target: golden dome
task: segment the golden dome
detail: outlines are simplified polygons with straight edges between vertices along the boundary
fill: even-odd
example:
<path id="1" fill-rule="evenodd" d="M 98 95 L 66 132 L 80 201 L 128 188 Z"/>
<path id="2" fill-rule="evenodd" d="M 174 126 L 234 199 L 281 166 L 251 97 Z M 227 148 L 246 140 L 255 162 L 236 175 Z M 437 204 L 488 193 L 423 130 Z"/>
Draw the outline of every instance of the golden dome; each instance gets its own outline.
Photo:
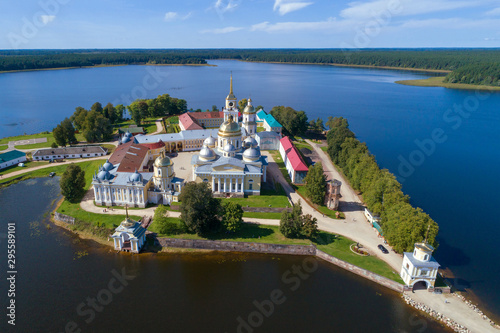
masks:
<path id="1" fill-rule="evenodd" d="M 163 167 L 173 165 L 173 164 L 169 157 L 165 156 L 164 151 L 162 151 L 162 153 L 156 159 L 154 163 L 154 166 L 159 167 Z"/>
<path id="2" fill-rule="evenodd" d="M 240 135 L 241 135 L 241 131 L 239 126 L 238 123 L 233 121 L 233 117 L 230 115 L 227 121 L 226 121 L 220 126 L 219 131 L 219 135 L 224 136 L 234 136 L 235 134 Z"/>

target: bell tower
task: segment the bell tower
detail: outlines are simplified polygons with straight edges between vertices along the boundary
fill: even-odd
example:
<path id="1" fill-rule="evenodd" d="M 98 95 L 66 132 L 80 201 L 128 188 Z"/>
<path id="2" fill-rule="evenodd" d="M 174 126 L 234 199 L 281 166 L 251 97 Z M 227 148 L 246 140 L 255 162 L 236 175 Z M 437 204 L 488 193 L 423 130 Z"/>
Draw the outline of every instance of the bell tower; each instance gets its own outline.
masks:
<path id="1" fill-rule="evenodd" d="M 231 72 L 230 81 L 230 91 L 226 99 L 225 107 L 223 111 L 224 113 L 224 121 L 227 121 L 230 115 L 232 115 L 236 122 L 237 124 L 238 120 L 238 105 L 237 100 L 233 92 L 233 85 L 232 74 Z"/>

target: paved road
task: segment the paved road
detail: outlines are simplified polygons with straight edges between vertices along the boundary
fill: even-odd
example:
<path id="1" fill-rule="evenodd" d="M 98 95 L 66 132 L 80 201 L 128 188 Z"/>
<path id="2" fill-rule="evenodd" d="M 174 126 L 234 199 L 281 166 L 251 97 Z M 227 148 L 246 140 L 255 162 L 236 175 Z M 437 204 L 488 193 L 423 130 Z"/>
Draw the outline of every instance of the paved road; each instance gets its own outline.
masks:
<path id="1" fill-rule="evenodd" d="M 25 140 L 11 141 L 8 142 L 8 148 L 3 152 L 5 152 L 16 149 L 15 148 L 15 146 L 25 145 L 32 144 L 47 142 L 47 138 L 43 137 L 45 138 L 38 138 Z M 30 151 L 34 149 L 30 149 L 24 150 L 24 149 L 21 151 Z M 17 149 L 20 150 L 22 149 Z"/>

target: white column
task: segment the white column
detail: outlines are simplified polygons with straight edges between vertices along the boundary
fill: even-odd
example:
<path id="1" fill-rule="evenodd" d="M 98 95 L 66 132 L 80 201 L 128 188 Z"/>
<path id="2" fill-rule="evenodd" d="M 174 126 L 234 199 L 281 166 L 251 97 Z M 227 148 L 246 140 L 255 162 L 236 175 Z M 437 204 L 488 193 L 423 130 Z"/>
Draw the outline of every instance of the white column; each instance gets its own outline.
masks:
<path id="1" fill-rule="evenodd" d="M 212 177 L 212 192 L 214 192 L 215 188 L 215 177 Z"/>
<path id="2" fill-rule="evenodd" d="M 224 192 L 227 192 L 227 178 L 224 178 Z"/>
<path id="3" fill-rule="evenodd" d="M 240 192 L 243 193 L 244 191 L 244 179 L 245 178 L 241 177 L 241 187 Z"/>
<path id="4" fill-rule="evenodd" d="M 222 192 L 221 189 L 221 179 L 222 178 L 218 177 L 218 192 Z"/>

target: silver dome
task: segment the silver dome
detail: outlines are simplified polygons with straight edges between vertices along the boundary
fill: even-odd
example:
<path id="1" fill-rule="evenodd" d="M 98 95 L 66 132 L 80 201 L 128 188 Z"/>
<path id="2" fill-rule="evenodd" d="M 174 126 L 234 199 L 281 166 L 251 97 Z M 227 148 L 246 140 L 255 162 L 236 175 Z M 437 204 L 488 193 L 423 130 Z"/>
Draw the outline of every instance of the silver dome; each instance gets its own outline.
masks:
<path id="1" fill-rule="evenodd" d="M 216 142 L 216 139 L 214 137 L 210 136 L 204 140 L 204 145 L 211 147 L 215 146 Z"/>
<path id="2" fill-rule="evenodd" d="M 98 173 L 97 178 L 102 181 L 103 180 L 107 180 L 111 179 L 111 174 L 106 170 L 102 170 Z"/>
<path id="3" fill-rule="evenodd" d="M 251 148 L 255 148 L 259 145 L 258 144 L 255 138 L 251 137 L 247 137 L 244 141 L 245 148 L 246 147 Z"/>
<path id="4" fill-rule="evenodd" d="M 112 170 L 114 166 L 112 166 L 114 165 L 110 163 L 108 159 L 106 162 L 106 163 L 103 164 L 102 168 L 103 170 L 108 171 Z"/>
<path id="5" fill-rule="evenodd" d="M 260 158 L 261 154 L 259 149 L 255 148 L 249 148 L 244 151 L 243 156 L 246 159 L 252 160 L 256 160 Z"/>
<path id="6" fill-rule="evenodd" d="M 132 182 L 141 182 L 142 180 L 142 176 L 137 170 L 129 177 L 129 181 Z"/>
<path id="7" fill-rule="evenodd" d="M 131 141 L 131 138 L 126 136 L 123 136 L 121 140 L 122 145 L 123 144 L 127 143 Z"/>
<path id="8" fill-rule="evenodd" d="M 227 143 L 224 147 L 224 151 L 227 152 L 234 152 L 236 150 L 234 146 L 233 145 L 228 143 L 228 145 Z"/>
<path id="9" fill-rule="evenodd" d="M 200 152 L 199 156 L 203 159 L 207 160 L 211 160 L 215 158 L 216 156 L 215 152 L 211 149 L 205 145 L 204 145 Z"/>
<path id="10" fill-rule="evenodd" d="M 133 136 L 132 133 L 128 132 L 130 131 L 128 129 L 127 132 L 123 135 L 125 135 L 125 137 L 131 138 Z"/>

